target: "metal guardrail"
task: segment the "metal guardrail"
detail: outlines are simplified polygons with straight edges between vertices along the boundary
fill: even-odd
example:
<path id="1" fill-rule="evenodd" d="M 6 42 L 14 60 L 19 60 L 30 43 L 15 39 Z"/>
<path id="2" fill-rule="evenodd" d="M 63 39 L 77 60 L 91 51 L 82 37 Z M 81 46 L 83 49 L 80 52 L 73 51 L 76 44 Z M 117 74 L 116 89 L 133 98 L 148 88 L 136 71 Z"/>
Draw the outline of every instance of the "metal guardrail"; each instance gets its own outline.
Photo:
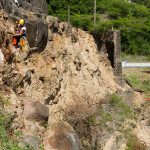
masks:
<path id="1" fill-rule="evenodd" d="M 150 63 L 134 63 L 123 61 L 122 64 L 122 68 L 150 68 Z"/>

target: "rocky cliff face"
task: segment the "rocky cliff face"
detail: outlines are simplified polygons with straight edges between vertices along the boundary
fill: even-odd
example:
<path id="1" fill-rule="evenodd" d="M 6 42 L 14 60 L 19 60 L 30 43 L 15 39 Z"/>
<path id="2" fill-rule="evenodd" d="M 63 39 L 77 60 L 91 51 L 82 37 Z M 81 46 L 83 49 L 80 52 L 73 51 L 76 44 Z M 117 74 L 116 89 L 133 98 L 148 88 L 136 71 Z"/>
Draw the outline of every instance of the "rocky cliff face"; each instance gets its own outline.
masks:
<path id="1" fill-rule="evenodd" d="M 128 99 L 127 103 L 131 105 L 133 96 L 135 96 L 131 88 L 126 85 L 118 85 L 117 80 L 113 72 L 110 61 L 108 59 L 106 54 L 99 52 L 93 36 L 79 29 L 73 28 L 68 33 L 68 24 L 60 22 L 57 18 L 48 15 L 45 19 L 39 18 L 29 10 L 29 14 L 31 13 L 32 18 L 26 19 L 29 21 L 27 27 L 29 31 L 28 38 L 31 47 L 39 47 L 33 51 L 35 52 L 29 55 L 27 59 L 18 65 L 19 69 L 19 73 L 15 74 L 12 64 L 1 65 L 0 78 L 1 89 L 4 95 L 10 98 L 10 103 L 8 110 L 15 113 L 15 116 L 12 122 L 11 130 L 22 131 L 22 137 L 21 142 L 28 144 L 35 149 L 40 149 L 40 144 L 43 143 L 45 150 L 51 150 L 55 149 L 60 150 L 69 150 L 90 149 L 95 148 L 100 149 L 100 145 L 103 149 L 110 150 L 117 147 L 117 149 L 122 147 L 122 143 L 126 143 L 123 137 L 118 146 L 116 141 L 119 136 L 117 126 L 116 124 L 121 122 L 120 120 L 113 124 L 112 133 L 101 129 L 98 125 L 98 128 L 94 128 L 91 124 L 91 117 L 96 116 L 97 119 L 102 116 L 97 115 L 97 111 L 101 108 L 105 112 L 110 111 L 115 115 L 115 108 L 111 108 L 107 102 L 109 98 L 113 93 L 124 94 L 124 100 Z M 6 8 L 6 3 L 1 4 L 8 13 L 12 16 L 12 10 Z M 45 9 L 45 1 L 39 1 L 34 2 L 41 5 Z M 12 24 L 12 20 L 4 21 L 4 25 Z M 23 10 L 24 6 L 16 9 L 22 10 L 21 13 L 24 14 Z M 42 10 L 43 14 L 48 13 L 43 8 Z M 6 30 L 3 25 L 0 30 L 2 31 Z M 26 3 L 28 5 L 33 5 L 34 0 L 32 4 Z M 15 14 L 13 13 L 14 18 L 16 18 Z M 4 35 L 8 35 L 7 31 Z M 102 135 L 101 133 L 97 131 L 102 131 Z M 108 116 L 105 114 L 107 119 Z M 37 4 L 33 6 L 38 6 Z M 13 24 L 11 29 L 13 29 Z"/>
<path id="2" fill-rule="evenodd" d="M 47 0 L 40 0 L 24 1 L 19 1 L 19 8 L 14 2 L 14 0 L 5 0 L 7 1 L 2 0 L 1 2 L 0 0 L 0 9 L 4 9 L 9 15 L 9 18 L 13 18 L 12 19 L 15 23 L 15 20 L 23 18 L 24 20 L 25 18 L 27 29 L 27 37 L 29 42 L 30 48 L 33 48 L 37 50 L 42 51 L 45 47 L 47 43 L 48 33 L 48 28 L 46 23 L 45 22 L 44 17 L 47 15 L 48 11 L 48 7 L 46 1 Z"/>

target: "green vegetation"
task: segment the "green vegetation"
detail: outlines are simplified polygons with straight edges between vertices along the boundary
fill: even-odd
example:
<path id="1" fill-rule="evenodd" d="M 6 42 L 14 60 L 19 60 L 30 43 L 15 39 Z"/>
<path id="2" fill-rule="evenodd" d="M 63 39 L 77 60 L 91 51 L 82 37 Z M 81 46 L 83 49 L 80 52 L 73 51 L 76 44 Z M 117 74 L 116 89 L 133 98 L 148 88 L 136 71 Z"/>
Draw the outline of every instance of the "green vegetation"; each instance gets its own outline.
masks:
<path id="1" fill-rule="evenodd" d="M 102 107 L 99 108 L 97 114 L 93 116 L 88 118 L 87 121 L 87 125 L 98 126 L 104 128 L 106 128 L 111 131 L 111 126 L 107 125 L 110 124 L 110 125 L 114 124 L 114 126 L 118 129 L 122 127 L 123 122 L 127 119 L 131 119 L 135 118 L 134 112 L 132 108 L 127 104 L 123 101 L 122 97 L 114 93 L 115 94 L 110 95 L 108 103 L 106 108 L 106 105 L 104 108 Z"/>
<path id="2" fill-rule="evenodd" d="M 11 124 L 12 115 L 8 113 L 4 110 L 4 105 L 7 105 L 8 104 L 8 100 L 4 98 L 2 94 L 1 93 L 0 91 L 0 150 L 30 150 L 30 149 L 26 147 L 26 148 L 23 149 L 19 147 L 19 144 L 18 146 L 17 141 L 10 136 L 9 135 L 8 130 L 9 132 L 9 128 Z"/>
<path id="3" fill-rule="evenodd" d="M 138 138 L 134 135 L 130 135 L 128 139 L 127 146 L 126 150 L 147 150 L 147 147 L 143 144 L 139 142 Z"/>
<path id="4" fill-rule="evenodd" d="M 114 93 L 110 95 L 109 95 L 105 103 L 101 105 L 98 109 L 97 113 L 90 117 L 86 118 L 85 122 L 89 130 L 88 130 L 89 132 L 91 128 L 96 127 L 96 131 L 98 127 L 98 130 L 102 132 L 104 132 L 102 131 L 109 133 L 107 134 L 113 135 L 116 131 L 120 133 L 116 138 L 118 141 L 122 139 L 126 139 L 127 143 L 126 148 L 126 150 L 145 150 L 147 149 L 146 145 L 145 145 L 139 141 L 137 137 L 134 134 L 133 130 L 136 126 L 138 116 L 139 115 L 135 114 L 134 108 L 130 106 L 127 102 L 123 100 L 121 96 L 118 94 Z M 149 110 L 150 103 L 146 103 L 143 107 L 143 110 L 148 108 Z M 136 79 L 133 79 L 134 83 L 133 84 L 137 85 L 141 83 L 141 82 Z"/>
<path id="5" fill-rule="evenodd" d="M 143 79 L 145 78 L 139 79 L 141 78 L 137 76 L 139 75 L 133 74 L 131 74 L 126 77 L 127 80 L 134 89 L 136 89 L 140 90 L 144 92 L 146 96 L 150 96 L 150 80 L 148 79 Z"/>
<path id="6" fill-rule="evenodd" d="M 111 95 L 110 98 L 109 104 L 119 116 L 118 118 L 120 121 L 124 121 L 128 118 L 129 119 L 130 117 L 130 119 L 134 117 L 134 114 L 132 108 L 127 104 L 123 101 L 122 97 L 114 93 L 114 94 Z"/>
<path id="7" fill-rule="evenodd" d="M 8 135 L 8 132 L 7 131 L 9 127 L 11 120 L 11 115 L 5 112 L 4 111 L 1 106 L 0 109 L 0 149 L 13 150 L 21 150 L 21 149 L 16 143 L 11 141 Z M 1 97 L 0 96 L 0 101 L 2 101 Z"/>
<path id="8" fill-rule="evenodd" d="M 145 55 L 150 54 L 150 4 L 149 0 L 132 0 L 136 3 L 131 3 L 127 2 L 124 0 L 97 0 L 97 21 L 95 29 L 93 26 L 93 14 L 94 0 L 61 0 L 63 1 L 55 0 L 46 0 L 49 4 L 49 14 L 51 14 L 57 16 L 63 21 L 67 21 L 67 15 L 68 5 L 70 5 L 71 15 L 71 21 L 73 25 L 89 31 L 99 33 L 103 33 L 104 31 L 113 29 L 121 30 L 122 42 L 122 50 L 129 54 L 140 54 Z"/>
<path id="9" fill-rule="evenodd" d="M 144 147 L 144 145 L 140 144 L 140 142 L 138 140 L 134 141 L 136 137 L 134 137 L 132 132 L 136 125 L 135 124 L 136 116 L 132 107 L 131 107 L 124 101 L 123 100 L 121 96 L 115 93 L 108 96 L 108 101 L 99 108 L 97 114 L 94 115 L 94 116 L 87 118 L 86 122 L 89 128 L 92 126 L 94 126 L 98 127 L 100 131 L 106 131 L 111 135 L 117 131 L 118 133 L 118 130 L 121 134 L 117 136 L 118 140 L 124 138 L 128 141 L 127 144 L 127 149 L 125 150 L 138 150 L 138 149 L 134 149 L 138 147 L 142 149 L 139 149 L 140 150 L 145 150 Z"/>
<path id="10" fill-rule="evenodd" d="M 11 119 L 12 116 L 4 111 L 3 106 L 4 108 L 5 102 L 6 102 L 1 93 L 0 94 L 0 149 L 13 150 L 21 150 L 18 145 L 14 142 L 12 142 L 9 138 L 7 130 L 8 129 L 10 125 Z"/>
<path id="11" fill-rule="evenodd" d="M 122 59 L 123 61 L 134 62 L 145 62 L 150 61 L 150 55 L 145 56 L 137 55 L 132 55 L 124 53 L 122 53 Z"/>
<path id="12" fill-rule="evenodd" d="M 135 70 L 131 71 L 130 69 L 129 73 L 126 74 L 126 78 L 129 84 L 135 89 L 137 89 L 143 91 L 146 97 L 149 97 L 150 95 L 150 85 L 149 72 L 150 70 L 148 69 L 137 69 L 139 70 Z M 126 150 L 147 150 L 146 144 L 145 146 L 142 142 L 141 144 L 139 140 L 131 131 L 127 132 L 125 130 L 126 138 L 127 139 L 128 139 L 127 143 L 127 147 Z M 145 103 L 143 107 L 143 110 L 149 110 L 150 106 L 150 105 L 149 101 L 145 101 Z M 145 57 L 144 60 L 145 62 Z"/>
<path id="13" fill-rule="evenodd" d="M 132 0 L 132 1 L 137 3 L 142 4 L 150 8 L 150 1 L 148 0 Z"/>

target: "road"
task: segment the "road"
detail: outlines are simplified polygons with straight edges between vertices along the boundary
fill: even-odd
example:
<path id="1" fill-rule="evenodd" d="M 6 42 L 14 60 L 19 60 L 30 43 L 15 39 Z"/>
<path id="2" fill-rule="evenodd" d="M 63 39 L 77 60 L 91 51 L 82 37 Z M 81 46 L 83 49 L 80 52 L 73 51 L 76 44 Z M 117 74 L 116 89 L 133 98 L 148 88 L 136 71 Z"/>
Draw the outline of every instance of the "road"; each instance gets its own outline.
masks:
<path id="1" fill-rule="evenodd" d="M 122 64 L 122 68 L 150 68 L 150 62 L 144 63 L 136 63 L 135 61 L 135 63 L 123 61 Z"/>

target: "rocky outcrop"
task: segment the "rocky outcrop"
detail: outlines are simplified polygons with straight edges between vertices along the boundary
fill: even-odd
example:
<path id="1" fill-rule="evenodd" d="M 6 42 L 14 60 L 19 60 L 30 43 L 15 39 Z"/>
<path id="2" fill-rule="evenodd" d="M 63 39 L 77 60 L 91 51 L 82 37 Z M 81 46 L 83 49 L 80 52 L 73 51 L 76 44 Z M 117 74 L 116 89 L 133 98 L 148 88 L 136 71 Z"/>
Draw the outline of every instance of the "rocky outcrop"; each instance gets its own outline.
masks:
<path id="1" fill-rule="evenodd" d="M 43 121 L 47 121 L 49 116 L 49 111 L 48 107 L 37 101 L 34 102 L 30 100 L 29 100 L 25 102 L 24 107 L 24 118 L 28 120 L 36 120 Z"/>
<path id="2" fill-rule="evenodd" d="M 23 8 L 22 11 L 27 10 L 34 12 L 34 13 L 46 15 L 48 14 L 48 7 L 46 1 L 47 0 L 37 0 L 27 1 L 29 0 L 24 1 L 18 0 L 19 2 L 19 7 Z M 14 2 L 14 0 L 1 0 L 0 3 L 0 9 L 4 9 L 6 12 L 10 14 L 10 13 L 14 13 L 12 14 L 16 15 L 19 9 L 20 8 L 16 8 L 18 7 Z M 22 13 L 21 10 L 20 13 Z"/>
<path id="3" fill-rule="evenodd" d="M 9 15 L 14 21 L 21 18 L 25 19 L 27 27 L 27 40 L 28 38 L 30 48 L 34 48 L 34 51 L 43 51 L 47 44 L 48 34 L 48 29 L 47 25 L 43 19 L 47 14 L 48 13 L 46 0 L 33 0 L 32 2 L 24 1 L 19 1 L 20 5 L 19 7 L 15 4 L 13 0 L 8 0 L 4 1 L 2 0 L 0 3 L 1 8 L 3 8 Z M 29 52 L 33 51 L 33 49 Z"/>

